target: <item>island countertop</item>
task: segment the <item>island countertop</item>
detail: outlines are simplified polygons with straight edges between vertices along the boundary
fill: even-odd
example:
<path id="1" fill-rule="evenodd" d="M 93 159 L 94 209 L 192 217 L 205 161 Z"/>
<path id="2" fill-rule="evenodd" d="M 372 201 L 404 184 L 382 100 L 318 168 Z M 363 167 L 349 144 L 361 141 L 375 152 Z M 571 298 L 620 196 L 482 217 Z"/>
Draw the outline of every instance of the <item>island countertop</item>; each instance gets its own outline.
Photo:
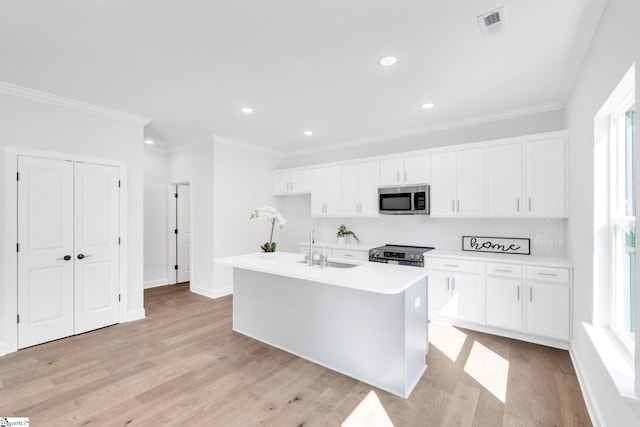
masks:
<path id="1" fill-rule="evenodd" d="M 217 263 L 243 269 L 305 280 L 359 290 L 382 294 L 397 294 L 402 292 L 418 281 L 428 276 L 425 268 L 370 262 L 364 261 L 360 263 L 335 259 L 329 260 L 343 263 L 358 264 L 354 267 L 348 268 L 339 268 L 333 267 L 321 268 L 317 266 L 309 267 L 304 260 L 304 255 L 297 253 L 276 252 L 268 254 L 256 253 L 220 258 L 213 260 Z"/>

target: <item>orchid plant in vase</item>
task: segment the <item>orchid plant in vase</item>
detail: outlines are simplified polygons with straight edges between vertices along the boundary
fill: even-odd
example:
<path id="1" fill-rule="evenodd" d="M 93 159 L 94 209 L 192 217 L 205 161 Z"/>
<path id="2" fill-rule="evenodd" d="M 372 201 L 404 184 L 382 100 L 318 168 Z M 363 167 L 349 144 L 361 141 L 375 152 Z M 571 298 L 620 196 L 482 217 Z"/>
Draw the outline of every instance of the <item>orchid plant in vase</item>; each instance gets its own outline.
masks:
<path id="1" fill-rule="evenodd" d="M 260 246 L 263 252 L 275 252 L 276 248 L 276 242 L 273 242 L 273 235 L 276 223 L 280 229 L 284 228 L 286 221 L 283 217 L 275 208 L 271 206 L 266 205 L 256 209 L 250 216 L 250 219 L 260 219 L 269 220 L 271 223 L 271 230 L 269 240 Z"/>

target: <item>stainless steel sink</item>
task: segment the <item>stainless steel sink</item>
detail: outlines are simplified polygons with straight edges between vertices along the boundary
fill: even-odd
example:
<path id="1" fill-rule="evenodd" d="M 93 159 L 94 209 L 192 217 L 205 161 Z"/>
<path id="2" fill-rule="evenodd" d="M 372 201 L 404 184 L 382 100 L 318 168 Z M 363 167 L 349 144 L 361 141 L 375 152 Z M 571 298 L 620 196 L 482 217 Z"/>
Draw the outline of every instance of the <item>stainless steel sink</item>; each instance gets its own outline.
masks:
<path id="1" fill-rule="evenodd" d="M 327 267 L 340 268 L 352 268 L 357 266 L 361 264 L 344 263 L 335 261 L 328 261 L 327 263 Z M 307 261 L 303 260 L 302 261 L 298 261 L 298 263 L 305 264 L 307 264 Z M 319 267 L 319 262 L 314 262 L 314 267 Z"/>

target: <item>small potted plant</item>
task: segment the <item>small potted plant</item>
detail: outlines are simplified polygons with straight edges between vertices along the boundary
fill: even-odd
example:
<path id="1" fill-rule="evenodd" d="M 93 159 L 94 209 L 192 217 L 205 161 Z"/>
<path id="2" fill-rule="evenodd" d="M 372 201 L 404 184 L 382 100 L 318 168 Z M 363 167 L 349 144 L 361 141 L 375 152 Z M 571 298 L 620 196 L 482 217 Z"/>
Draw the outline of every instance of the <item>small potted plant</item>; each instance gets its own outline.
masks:
<path id="1" fill-rule="evenodd" d="M 344 224 L 341 224 L 338 229 L 337 233 L 338 243 L 343 244 L 346 242 L 346 237 L 348 236 L 352 236 L 359 244 L 360 240 L 359 239 L 353 231 L 348 230 Z"/>
<path id="2" fill-rule="evenodd" d="M 276 242 L 273 241 L 273 235 L 276 222 L 280 229 L 284 228 L 286 221 L 280 213 L 272 206 L 265 205 L 256 209 L 250 216 L 250 219 L 264 219 L 271 222 L 271 230 L 269 240 L 262 245 L 260 247 L 264 253 L 272 253 L 276 251 Z"/>

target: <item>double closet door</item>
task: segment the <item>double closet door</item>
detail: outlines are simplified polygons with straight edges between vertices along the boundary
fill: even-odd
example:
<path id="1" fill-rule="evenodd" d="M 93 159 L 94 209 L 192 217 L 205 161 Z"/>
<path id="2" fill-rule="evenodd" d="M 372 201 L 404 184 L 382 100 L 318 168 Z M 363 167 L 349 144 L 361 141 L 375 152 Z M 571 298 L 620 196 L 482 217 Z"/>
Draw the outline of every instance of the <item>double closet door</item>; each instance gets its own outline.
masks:
<path id="1" fill-rule="evenodd" d="M 18 347 L 23 348 L 118 323 L 119 317 L 119 168 L 114 166 L 23 156 L 18 156 Z"/>

